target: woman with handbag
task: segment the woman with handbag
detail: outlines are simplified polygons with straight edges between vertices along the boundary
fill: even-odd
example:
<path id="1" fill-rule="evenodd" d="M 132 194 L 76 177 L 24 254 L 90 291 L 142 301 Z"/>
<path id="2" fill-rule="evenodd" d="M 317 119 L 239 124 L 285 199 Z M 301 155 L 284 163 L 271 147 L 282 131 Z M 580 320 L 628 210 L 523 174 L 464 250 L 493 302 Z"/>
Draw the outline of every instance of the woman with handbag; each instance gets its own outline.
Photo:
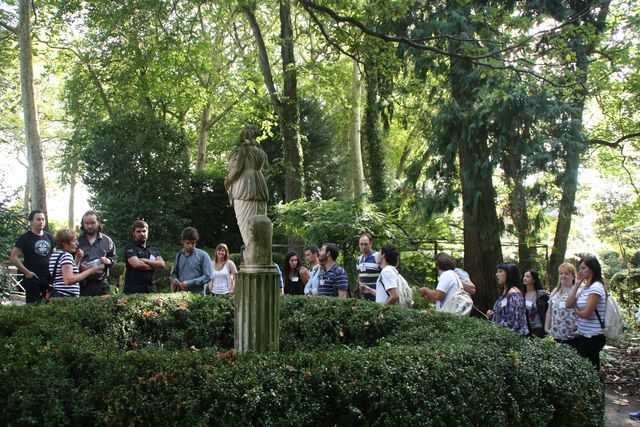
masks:
<path id="1" fill-rule="evenodd" d="M 604 327 L 600 320 L 605 318 L 606 294 L 600 264 L 595 257 L 586 257 L 580 260 L 576 282 L 573 286 L 566 301 L 566 307 L 573 309 L 577 319 L 577 349 L 578 353 L 592 362 L 598 370 L 600 361 L 599 354 L 606 341 L 603 331 Z M 579 284 L 584 281 L 584 286 L 579 295 L 577 295 Z"/>
<path id="2" fill-rule="evenodd" d="M 523 281 L 526 291 L 524 296 L 527 316 L 527 324 L 530 332 L 530 336 L 535 336 L 542 339 L 546 334 L 544 327 L 548 305 L 549 296 L 542 286 L 539 274 L 533 270 L 526 270 L 523 276 Z"/>
<path id="3" fill-rule="evenodd" d="M 499 326 L 510 329 L 522 336 L 527 336 L 529 332 L 526 319 L 525 300 L 521 290 L 522 286 L 518 267 L 512 263 L 502 263 L 497 266 L 496 278 L 502 291 L 494 305 L 493 310 L 488 310 L 486 314 L 487 318 L 491 320 Z"/>
<path id="4" fill-rule="evenodd" d="M 565 343 L 575 348 L 577 343 L 576 335 L 577 319 L 574 310 L 566 307 L 566 301 L 575 282 L 576 272 L 575 266 L 569 263 L 564 263 L 559 266 L 559 280 L 558 284 L 551 294 L 549 300 L 549 308 L 547 311 L 545 323 L 545 331 L 551 335 L 556 342 Z"/>

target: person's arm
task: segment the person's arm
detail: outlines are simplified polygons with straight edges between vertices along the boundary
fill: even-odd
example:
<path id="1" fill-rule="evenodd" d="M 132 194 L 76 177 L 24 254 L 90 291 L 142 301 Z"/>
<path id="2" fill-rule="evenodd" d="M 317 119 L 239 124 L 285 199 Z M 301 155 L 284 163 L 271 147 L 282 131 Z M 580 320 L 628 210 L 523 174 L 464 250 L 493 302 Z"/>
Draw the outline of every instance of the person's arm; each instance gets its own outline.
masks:
<path id="1" fill-rule="evenodd" d="M 576 307 L 574 310 L 575 314 L 579 317 L 586 319 L 590 318 L 594 313 L 602 296 L 597 293 L 593 292 L 588 295 L 587 301 L 584 310 L 580 310 Z M 603 318 L 604 316 L 604 312 L 599 315 Z"/>
<path id="2" fill-rule="evenodd" d="M 385 305 L 394 305 L 399 299 L 399 293 L 398 288 L 390 288 L 388 291 L 389 295 Z"/>
<path id="3" fill-rule="evenodd" d="M 464 290 L 470 295 L 474 295 L 476 292 L 476 288 L 474 283 L 469 280 L 461 280 L 461 283 Z"/>
<path id="4" fill-rule="evenodd" d="M 438 290 L 431 289 L 427 287 L 423 287 L 419 289 L 419 290 L 421 294 L 424 299 L 430 302 L 435 302 L 443 299 L 446 295 L 446 293 L 442 291 Z"/>
<path id="5" fill-rule="evenodd" d="M 152 267 L 147 264 L 144 260 L 143 262 L 144 258 L 139 258 L 136 256 L 129 256 L 126 261 L 129 265 L 134 268 L 139 270 L 146 271 L 152 270 Z"/>
<path id="6" fill-rule="evenodd" d="M 62 278 L 65 285 L 71 285 L 83 280 L 93 274 L 98 274 L 102 271 L 103 267 L 102 265 L 96 265 L 89 268 L 77 274 L 73 274 L 73 268 L 72 264 L 63 264 L 61 267 Z"/>
<path id="7" fill-rule="evenodd" d="M 229 272 L 228 283 L 229 292 L 234 294 L 235 290 L 236 281 L 237 273 L 238 273 L 237 268 L 234 262 L 228 259 L 227 263 L 227 267 Z"/>
<path id="8" fill-rule="evenodd" d="M 117 258 L 116 249 L 115 245 L 111 239 L 109 239 L 108 242 L 108 246 L 106 250 L 106 253 L 104 257 L 101 257 L 101 261 L 105 266 L 110 267 L 114 265 L 117 261 Z"/>
<path id="9" fill-rule="evenodd" d="M 80 248 L 79 247 L 76 249 L 75 258 L 75 263 L 76 265 L 80 265 L 81 263 L 81 261 L 84 257 L 84 251 Z"/>
<path id="10" fill-rule="evenodd" d="M 551 315 L 552 309 L 551 311 L 550 306 L 546 313 L 545 320 L 544 329 L 546 333 L 549 333 L 550 331 L 551 322 L 552 318 Z"/>
<path id="11" fill-rule="evenodd" d="M 177 254 L 170 272 L 170 285 L 172 286 L 172 290 L 173 290 L 178 287 L 181 288 L 184 286 L 177 276 L 179 259 L 180 259 L 179 253 Z"/>
<path id="12" fill-rule="evenodd" d="M 348 289 L 348 275 L 344 269 L 339 269 L 341 270 L 336 276 L 336 285 L 338 292 L 338 298 L 346 298 Z"/>
<path id="13" fill-rule="evenodd" d="M 300 279 L 305 286 L 308 282 L 310 278 L 310 274 L 308 270 L 304 267 L 302 267 L 301 266 L 299 275 Z"/>
<path id="14" fill-rule="evenodd" d="M 580 285 L 581 284 L 576 281 L 570 291 L 565 302 L 565 307 L 568 308 L 573 308 L 576 306 L 577 298 L 577 291 Z"/>
<path id="15" fill-rule="evenodd" d="M 139 259 L 142 261 L 147 264 L 150 268 L 151 269 L 164 269 L 165 267 L 165 263 L 163 259 L 160 255 L 156 256 L 154 260 L 147 259 L 145 258 Z"/>
<path id="16" fill-rule="evenodd" d="M 18 247 L 14 247 L 11 252 L 10 259 L 11 263 L 17 267 L 19 271 L 23 274 L 25 278 L 29 279 L 37 275 L 26 268 L 22 262 L 21 263 L 20 257 L 23 257 L 23 251 Z"/>

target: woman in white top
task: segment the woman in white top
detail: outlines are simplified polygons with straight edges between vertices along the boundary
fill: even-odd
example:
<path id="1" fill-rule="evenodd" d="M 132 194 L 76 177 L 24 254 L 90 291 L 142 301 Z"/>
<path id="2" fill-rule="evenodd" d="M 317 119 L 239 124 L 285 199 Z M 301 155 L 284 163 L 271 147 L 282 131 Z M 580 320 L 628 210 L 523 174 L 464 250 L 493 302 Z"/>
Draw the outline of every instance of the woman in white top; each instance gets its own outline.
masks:
<path id="1" fill-rule="evenodd" d="M 556 342 L 565 343 L 575 348 L 577 343 L 576 334 L 576 317 L 574 310 L 566 308 L 566 300 L 575 282 L 576 272 L 575 266 L 569 263 L 564 263 L 559 266 L 559 281 L 557 286 L 550 295 L 549 308 L 547 311 L 545 322 L 545 331 L 551 335 Z"/>
<path id="2" fill-rule="evenodd" d="M 235 281 L 237 273 L 237 270 L 234 262 L 229 259 L 229 251 L 227 245 L 221 242 L 216 248 L 213 266 L 212 284 L 211 293 L 215 295 L 221 295 L 235 292 Z"/>
<path id="3" fill-rule="evenodd" d="M 592 362 L 597 369 L 599 369 L 599 353 L 605 345 L 605 337 L 603 333 L 603 322 L 605 317 L 606 295 L 600 265 L 596 257 L 586 257 L 580 260 L 576 283 L 573 286 L 566 301 L 566 308 L 573 308 L 577 318 L 577 330 L 578 334 L 577 349 L 578 353 Z M 584 280 L 584 286 L 580 294 L 576 296 L 579 284 Z"/>

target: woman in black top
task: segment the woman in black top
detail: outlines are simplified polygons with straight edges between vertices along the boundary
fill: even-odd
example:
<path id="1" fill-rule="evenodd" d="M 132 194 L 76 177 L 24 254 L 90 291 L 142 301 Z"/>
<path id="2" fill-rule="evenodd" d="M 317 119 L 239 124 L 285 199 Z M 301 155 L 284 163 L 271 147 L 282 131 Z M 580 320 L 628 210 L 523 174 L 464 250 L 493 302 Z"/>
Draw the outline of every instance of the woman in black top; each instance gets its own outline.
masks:
<path id="1" fill-rule="evenodd" d="M 301 265 L 298 255 L 293 251 L 286 254 L 283 260 L 284 268 L 283 272 L 284 284 L 283 290 L 284 294 L 295 295 L 304 295 L 304 288 L 309 278 L 309 273 L 307 269 Z"/>

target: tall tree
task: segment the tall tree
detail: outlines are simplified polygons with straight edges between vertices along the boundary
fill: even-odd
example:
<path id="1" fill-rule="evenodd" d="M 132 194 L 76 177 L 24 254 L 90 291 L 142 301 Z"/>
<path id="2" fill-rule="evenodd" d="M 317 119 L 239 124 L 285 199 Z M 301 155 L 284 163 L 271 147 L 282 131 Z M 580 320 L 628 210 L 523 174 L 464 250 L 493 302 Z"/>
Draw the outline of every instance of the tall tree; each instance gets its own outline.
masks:
<path id="1" fill-rule="evenodd" d="M 567 119 L 571 124 L 569 137 L 565 141 L 566 158 L 564 171 L 559 178 L 562 195 L 560 201 L 553 246 L 547 269 L 551 278 L 551 283 L 557 283 L 559 265 L 564 261 L 574 208 L 578 183 L 578 175 L 581 159 L 588 146 L 584 131 L 583 118 L 586 103 L 589 95 L 588 88 L 589 68 L 592 61 L 591 56 L 598 47 L 601 36 L 605 30 L 610 1 L 589 0 L 585 1 L 552 2 L 549 12 L 553 18 L 561 22 L 569 18 L 571 25 L 565 27 L 565 51 L 560 53 L 566 58 L 571 58 L 572 66 L 565 69 L 564 78 L 574 83 L 576 89 L 563 95 L 572 107 L 569 111 Z"/>
<path id="2" fill-rule="evenodd" d="M 15 27 L 4 20 L 0 20 L 0 25 L 15 34 L 18 40 L 19 48 L 20 74 L 23 114 L 27 149 L 28 171 L 29 176 L 27 182 L 29 186 L 30 204 L 30 209 L 39 209 L 46 213 L 47 211 L 43 153 L 40 135 L 38 112 L 36 102 L 33 60 L 31 15 L 31 2 L 27 0 L 18 0 L 18 23 Z"/>
<path id="3" fill-rule="evenodd" d="M 293 28 L 291 18 L 291 0 L 279 0 L 280 40 L 280 57 L 282 61 L 282 96 L 279 96 L 275 85 L 268 52 L 263 38 L 262 31 L 257 19 L 253 5 L 243 5 L 243 11 L 252 29 L 258 50 L 260 67 L 273 107 L 277 114 L 283 142 L 285 177 L 285 202 L 293 201 L 303 196 L 302 149 L 300 144 L 299 125 L 299 110 L 297 90 L 297 70 L 295 61 Z"/>

